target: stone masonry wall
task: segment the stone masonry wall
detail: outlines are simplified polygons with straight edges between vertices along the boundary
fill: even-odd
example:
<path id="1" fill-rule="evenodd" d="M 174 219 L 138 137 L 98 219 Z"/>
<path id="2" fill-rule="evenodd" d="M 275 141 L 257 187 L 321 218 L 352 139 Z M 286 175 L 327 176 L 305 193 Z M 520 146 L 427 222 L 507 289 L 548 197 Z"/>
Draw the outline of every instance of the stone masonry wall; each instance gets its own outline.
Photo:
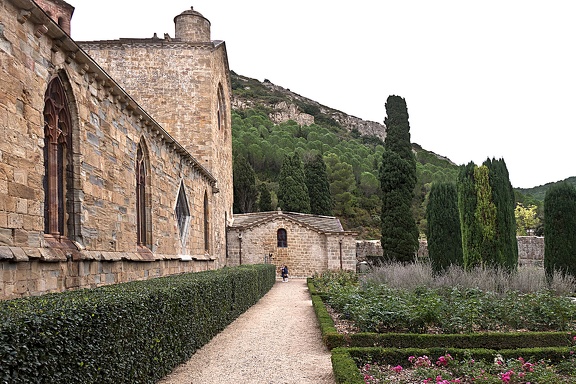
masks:
<path id="1" fill-rule="evenodd" d="M 528 236 L 519 236 L 517 237 L 519 257 L 519 265 L 532 265 L 543 266 L 544 252 L 544 237 Z M 381 256 L 383 251 L 379 240 L 358 240 L 356 243 L 356 255 L 359 262 L 369 260 L 371 256 Z M 427 256 L 427 244 L 425 240 L 420 242 L 420 247 L 418 253 L 419 258 Z"/>
<path id="2" fill-rule="evenodd" d="M 340 238 L 342 238 L 342 270 L 355 270 L 356 266 L 355 251 L 355 238 L 351 235 L 327 234 L 319 233 L 307 227 L 285 219 L 279 219 L 245 229 L 234 228 L 229 231 L 228 242 L 229 265 L 239 265 L 241 256 L 241 264 L 252 264 L 270 262 L 276 265 L 278 273 L 283 265 L 287 264 L 291 277 L 310 277 L 316 272 L 340 269 Z M 280 227 L 287 230 L 287 248 L 277 248 L 277 231 Z M 243 238 L 238 238 L 241 233 Z"/>
<path id="3" fill-rule="evenodd" d="M 124 39 L 115 41 L 87 42 L 81 43 L 82 47 L 126 89 L 130 95 L 184 147 L 197 158 L 200 162 L 218 181 L 218 193 L 212 196 L 211 213 L 211 226 L 214 230 L 213 255 L 218 258 L 220 264 L 225 264 L 225 232 L 226 218 L 232 218 L 233 191 L 232 172 L 232 145 L 230 96 L 231 92 L 226 51 L 224 43 L 215 44 L 211 42 L 193 44 L 168 38 L 164 39 Z M 218 87 L 223 89 L 225 105 L 222 124 L 218 127 L 217 111 L 218 107 Z"/>
<path id="4" fill-rule="evenodd" d="M 73 288 L 87 287 L 223 266 L 224 258 L 224 213 L 214 220 L 216 191 L 214 177 L 154 121 L 88 57 L 40 11 L 22 12 L 9 1 L 4 1 L 0 5 L 0 298 L 9 298 Z M 55 76 L 60 76 L 66 89 L 73 121 L 73 167 L 74 201 L 80 211 L 75 218 L 80 231 L 73 236 L 77 249 L 53 247 L 44 237 L 44 194 L 43 119 L 44 95 L 48 82 Z M 136 244 L 136 226 L 135 163 L 137 144 L 144 141 L 149 163 L 149 196 L 151 208 L 151 249 L 141 249 Z M 174 210 L 180 183 L 184 183 L 191 214 L 188 235 L 183 243 L 180 236 Z M 206 193 L 209 201 L 210 249 L 207 254 L 204 249 L 204 213 L 203 200 Z"/>

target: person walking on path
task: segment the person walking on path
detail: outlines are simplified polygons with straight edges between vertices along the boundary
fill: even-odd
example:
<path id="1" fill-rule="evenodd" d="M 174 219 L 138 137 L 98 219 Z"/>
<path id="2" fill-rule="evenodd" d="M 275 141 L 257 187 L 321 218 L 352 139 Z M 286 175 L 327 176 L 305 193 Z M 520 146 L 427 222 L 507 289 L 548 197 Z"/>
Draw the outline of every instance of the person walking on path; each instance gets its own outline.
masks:
<path id="1" fill-rule="evenodd" d="M 281 275 L 284 283 L 288 281 L 288 269 L 286 265 L 284 265 L 281 270 Z"/>
<path id="2" fill-rule="evenodd" d="M 188 362 L 178 367 L 158 384 L 204 384 L 219 383 L 266 384 L 335 384 L 332 368 L 330 352 L 322 342 L 320 330 L 312 305 L 305 279 L 295 279 L 292 284 L 275 284 L 267 294 L 207 344 L 195 353 Z"/>

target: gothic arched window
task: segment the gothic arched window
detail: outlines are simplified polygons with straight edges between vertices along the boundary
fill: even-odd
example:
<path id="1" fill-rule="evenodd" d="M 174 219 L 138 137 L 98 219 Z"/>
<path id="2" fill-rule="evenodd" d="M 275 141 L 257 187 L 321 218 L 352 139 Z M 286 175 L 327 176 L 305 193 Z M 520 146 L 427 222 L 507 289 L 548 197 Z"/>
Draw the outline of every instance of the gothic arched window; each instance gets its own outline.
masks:
<path id="1" fill-rule="evenodd" d="M 277 247 L 282 248 L 286 248 L 287 246 L 287 232 L 284 228 L 280 228 L 277 232 Z"/>
<path id="2" fill-rule="evenodd" d="M 204 247 L 206 252 L 209 252 L 210 248 L 210 243 L 209 238 L 210 240 L 209 219 L 209 207 L 208 196 L 206 192 L 205 191 L 204 200 L 204 209 L 203 213 L 204 217 Z"/>
<path id="3" fill-rule="evenodd" d="M 218 86 L 217 103 L 218 103 L 217 108 L 217 125 L 219 130 L 225 128 L 226 111 L 226 107 L 222 85 L 221 84 Z"/>
<path id="4" fill-rule="evenodd" d="M 146 148 L 142 139 L 137 148 L 136 167 L 136 202 L 137 224 L 137 245 L 151 247 L 151 214 L 149 192 L 149 181 L 148 158 Z"/>
<path id="5" fill-rule="evenodd" d="M 44 132 L 45 136 L 44 155 L 45 178 L 44 182 L 45 198 L 44 209 L 45 213 L 44 220 L 45 233 L 57 236 L 62 235 L 68 235 L 66 225 L 68 213 L 66 207 L 67 190 L 72 187 L 72 125 L 68 102 L 64 88 L 60 78 L 56 77 L 48 84 L 44 100 Z"/>

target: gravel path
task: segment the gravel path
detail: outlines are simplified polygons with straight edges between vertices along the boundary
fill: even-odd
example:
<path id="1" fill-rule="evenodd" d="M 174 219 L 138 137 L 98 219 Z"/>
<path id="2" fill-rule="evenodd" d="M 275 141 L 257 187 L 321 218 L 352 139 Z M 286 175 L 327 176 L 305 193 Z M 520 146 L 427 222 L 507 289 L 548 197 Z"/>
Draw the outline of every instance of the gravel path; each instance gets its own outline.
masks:
<path id="1" fill-rule="evenodd" d="M 188 362 L 178 367 L 158 384 L 189 384 L 234 383 L 245 384 L 249 383 L 268 384 L 335 384 L 329 352 L 323 343 L 305 280 L 291 279 L 287 284 L 278 280 L 271 290 L 258 302 L 202 348 L 196 352 Z"/>

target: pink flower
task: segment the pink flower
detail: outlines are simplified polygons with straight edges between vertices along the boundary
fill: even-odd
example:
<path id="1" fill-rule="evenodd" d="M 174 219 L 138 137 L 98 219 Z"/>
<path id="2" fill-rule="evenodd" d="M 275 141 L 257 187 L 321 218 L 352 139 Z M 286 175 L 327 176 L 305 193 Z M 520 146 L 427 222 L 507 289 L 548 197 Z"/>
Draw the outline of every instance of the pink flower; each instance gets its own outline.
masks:
<path id="1" fill-rule="evenodd" d="M 396 366 L 391 368 L 394 372 L 399 373 L 403 370 L 402 366 L 398 365 Z"/>
<path id="2" fill-rule="evenodd" d="M 415 357 L 416 356 L 410 356 L 408 359 L 409 362 L 412 363 L 414 361 Z"/>
<path id="3" fill-rule="evenodd" d="M 438 358 L 438 362 L 437 360 L 436 365 L 441 366 L 447 366 L 449 361 L 445 356 L 441 356 Z"/>
<path id="4" fill-rule="evenodd" d="M 508 371 L 502 374 L 501 378 L 502 382 L 507 383 L 509 383 L 511 379 L 511 377 L 514 373 L 513 369 Z"/>

